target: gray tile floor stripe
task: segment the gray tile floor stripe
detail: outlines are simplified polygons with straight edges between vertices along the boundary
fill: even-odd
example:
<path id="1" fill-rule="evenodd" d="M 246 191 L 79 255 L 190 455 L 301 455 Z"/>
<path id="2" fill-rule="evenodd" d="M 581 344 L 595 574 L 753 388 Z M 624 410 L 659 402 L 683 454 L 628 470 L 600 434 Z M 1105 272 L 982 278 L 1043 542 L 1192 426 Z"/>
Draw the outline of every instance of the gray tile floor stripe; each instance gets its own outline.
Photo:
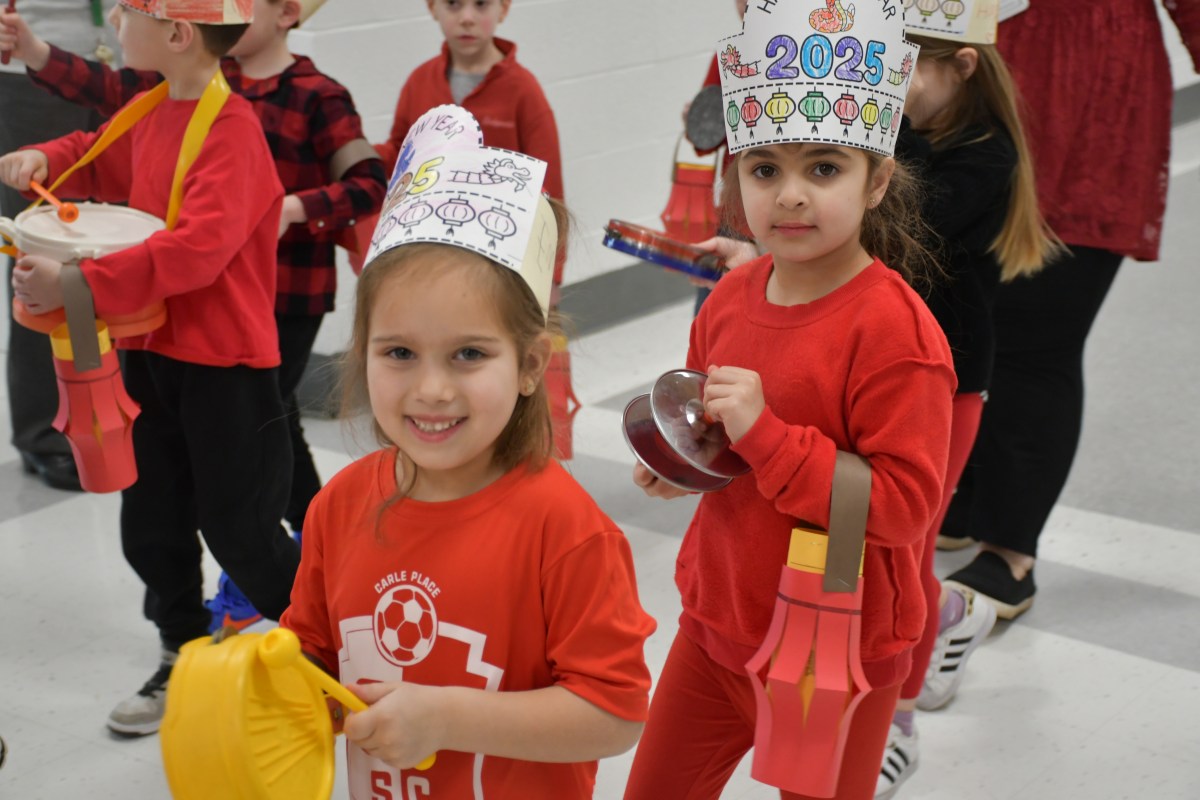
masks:
<path id="1" fill-rule="evenodd" d="M 79 496 L 80 494 L 48 488 L 39 481 L 30 479 L 23 472 L 23 466 L 19 458 L 0 464 L 0 523 L 28 514 L 33 513 Z"/>

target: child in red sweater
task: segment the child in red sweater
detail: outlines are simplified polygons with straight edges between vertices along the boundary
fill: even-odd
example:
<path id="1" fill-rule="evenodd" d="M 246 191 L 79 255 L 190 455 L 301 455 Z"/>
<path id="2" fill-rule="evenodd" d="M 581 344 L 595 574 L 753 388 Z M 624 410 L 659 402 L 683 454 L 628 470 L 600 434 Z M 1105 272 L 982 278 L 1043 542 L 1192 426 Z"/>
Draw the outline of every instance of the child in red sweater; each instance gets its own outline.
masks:
<path id="1" fill-rule="evenodd" d="M 410 126 L 429 109 L 444 104 L 460 105 L 470 111 L 478 121 L 489 146 L 523 153 L 548 163 L 544 191 L 555 200 L 563 201 L 562 161 L 555 116 L 535 76 L 516 60 L 516 44 L 495 36 L 495 30 L 508 14 L 512 0 L 425 0 L 430 12 L 446 37 L 440 54 L 416 68 L 404 84 L 396 107 L 392 129 L 387 142 L 376 146 L 388 170 L 393 169 Z M 561 285 L 565 248 L 556 263 L 554 284 Z"/>
<path id="2" fill-rule="evenodd" d="M 266 616 L 276 620 L 287 607 L 300 551 L 279 524 L 287 500 L 289 447 L 278 383 L 279 344 L 273 313 L 276 283 L 275 254 L 283 193 L 258 119 L 246 99 L 230 94 L 218 62 L 246 28 L 250 15 L 222 0 L 123 0 L 110 16 L 129 67 L 162 73 L 170 89 L 166 98 L 91 163 L 75 172 L 59 189 L 64 197 L 120 202 L 167 220 L 169 228 L 124 251 L 78 263 L 100 316 L 128 314 L 165 300 L 167 322 L 144 336 L 120 340 L 126 391 L 142 407 L 132 431 L 139 480 L 123 492 L 120 525 L 124 555 L 146 586 L 144 612 L 157 626 L 163 650 L 159 669 L 137 693 L 118 705 L 109 716 L 108 727 L 124 735 L 156 732 L 165 707 L 165 690 L 179 646 L 208 632 L 211 615 L 203 603 L 200 532 L 214 556 Z M 77 133 L 0 158 L 0 180 L 23 191 L 77 163 L 101 135 Z M 15 295 L 32 313 L 46 313 L 62 306 L 61 262 L 26 255 L 12 277 Z M 184 171 L 176 167 L 181 146 L 194 116 L 213 102 L 222 103 L 194 163 Z"/>
<path id="3" fill-rule="evenodd" d="M 729 108 L 726 140 L 737 159 L 727 174 L 723 207 L 747 227 L 767 254 L 735 269 L 720 281 L 693 324 L 687 367 L 708 372 L 703 403 L 754 471 L 702 499 L 682 543 L 675 574 L 683 605 L 679 631 L 661 674 L 626 792 L 631 800 L 681 796 L 714 799 L 754 740 L 756 707 L 747 664 L 766 636 L 793 527 L 828 527 L 834 466 L 838 450 L 858 454 L 870 464 L 872 483 L 863 574 L 861 657 L 870 691 L 853 717 L 836 795 L 839 800 L 865 800 L 873 795 L 895 703 L 923 627 L 925 604 L 918 570 L 924 533 L 938 508 L 946 466 L 955 375 L 946 339 L 922 298 L 909 286 L 933 268 L 925 248 L 909 233 L 920 228 L 913 180 L 892 158 L 894 113 L 900 108 L 915 49 L 904 40 L 902 19 L 859 3 L 858 28 L 871 31 L 882 63 L 857 75 L 862 88 L 847 88 L 845 75 L 823 82 L 809 47 L 792 72 L 771 69 L 772 59 L 815 32 L 808 11 L 783 3 L 748 7 L 743 33 L 722 42 L 724 95 Z M 638 465 L 633 479 L 648 495 L 669 498 L 684 495 Z M 756 126 L 767 98 L 778 99 L 771 118 Z M 804 114 L 782 102 L 781 95 L 808 100 Z M 846 105 L 829 114 L 845 94 L 855 103 L 853 128 Z M 856 120 L 869 99 L 883 113 Z"/>
<path id="4" fill-rule="evenodd" d="M 292 452 L 291 488 L 285 519 L 298 535 L 309 503 L 321 486 L 301 424 L 296 394 L 324 315 L 333 309 L 336 287 L 335 240 L 379 209 L 386 182 L 384 167 L 363 137 L 361 121 L 348 90 L 318 70 L 309 58 L 290 53 L 287 34 L 319 8 L 322 0 L 254 0 L 255 20 L 220 65 L 232 89 L 248 99 L 261 120 L 279 177 L 285 188 L 277 251 L 278 271 L 275 310 L 281 358 L 279 381 L 288 421 Z M 130 69 L 116 70 L 71 54 L 36 37 L 17 15 L 12 19 L 18 41 L 13 55 L 27 64 L 34 82 L 51 92 L 109 115 L 162 79 L 157 73 Z M 222 575 L 217 596 L 209 604 L 213 611 L 213 628 L 229 623 L 242 629 L 262 617 L 227 575 Z"/>

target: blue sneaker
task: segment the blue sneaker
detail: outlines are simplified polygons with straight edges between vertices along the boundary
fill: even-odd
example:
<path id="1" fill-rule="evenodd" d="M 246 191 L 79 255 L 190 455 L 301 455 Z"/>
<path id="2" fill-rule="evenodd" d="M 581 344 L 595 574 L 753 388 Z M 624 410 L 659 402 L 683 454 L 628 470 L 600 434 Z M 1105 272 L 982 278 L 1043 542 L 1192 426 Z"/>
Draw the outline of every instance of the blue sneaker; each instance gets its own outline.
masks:
<path id="1" fill-rule="evenodd" d="M 205 605 L 213 615 L 208 632 L 213 633 L 223 627 L 230 626 L 240 631 L 264 618 L 226 573 L 222 572 L 218 584 L 218 590 L 213 599 L 205 601 Z"/>

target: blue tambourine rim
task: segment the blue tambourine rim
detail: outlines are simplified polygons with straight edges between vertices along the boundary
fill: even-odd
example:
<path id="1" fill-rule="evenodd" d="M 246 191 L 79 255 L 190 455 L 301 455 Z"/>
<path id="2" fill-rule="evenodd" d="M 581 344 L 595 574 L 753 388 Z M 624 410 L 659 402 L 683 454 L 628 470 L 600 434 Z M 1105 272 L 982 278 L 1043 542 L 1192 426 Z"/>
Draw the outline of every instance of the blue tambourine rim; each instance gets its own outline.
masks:
<path id="1" fill-rule="evenodd" d="M 711 270 L 698 266 L 691 262 L 675 259 L 654 248 L 635 243 L 631 243 L 617 235 L 606 230 L 603 244 L 610 248 L 669 269 L 702 279 L 716 281 L 720 279 L 724 272 L 717 270 Z"/>

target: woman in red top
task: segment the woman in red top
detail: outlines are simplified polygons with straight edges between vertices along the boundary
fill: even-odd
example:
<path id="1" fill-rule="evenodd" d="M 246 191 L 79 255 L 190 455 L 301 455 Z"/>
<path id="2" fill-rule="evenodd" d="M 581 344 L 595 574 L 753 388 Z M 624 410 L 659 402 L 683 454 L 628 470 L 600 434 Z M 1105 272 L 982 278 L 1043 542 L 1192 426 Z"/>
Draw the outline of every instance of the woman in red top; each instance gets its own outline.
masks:
<path id="1" fill-rule="evenodd" d="M 996 356 L 989 398 L 967 471 L 949 510 L 940 544 L 950 549 L 976 539 L 983 545 L 975 561 L 947 578 L 993 599 L 1001 617 L 1012 618 L 1029 608 L 1034 597 L 1033 567 L 1041 530 L 1065 483 L 1079 442 L 1083 407 L 1082 355 L 1085 339 L 1123 259 L 1154 260 L 1158 255 L 1168 179 L 1172 82 L 1153 0 L 1100 0 L 1082 4 L 1068 0 L 1039 0 L 1000 26 L 998 45 L 1027 104 L 1027 131 L 1036 167 L 1040 202 L 1049 225 L 1069 247 L 1067 255 L 1034 276 L 1000 286 L 995 308 Z M 1200 1 L 1179 0 L 1165 4 L 1196 64 L 1200 64 Z"/>

